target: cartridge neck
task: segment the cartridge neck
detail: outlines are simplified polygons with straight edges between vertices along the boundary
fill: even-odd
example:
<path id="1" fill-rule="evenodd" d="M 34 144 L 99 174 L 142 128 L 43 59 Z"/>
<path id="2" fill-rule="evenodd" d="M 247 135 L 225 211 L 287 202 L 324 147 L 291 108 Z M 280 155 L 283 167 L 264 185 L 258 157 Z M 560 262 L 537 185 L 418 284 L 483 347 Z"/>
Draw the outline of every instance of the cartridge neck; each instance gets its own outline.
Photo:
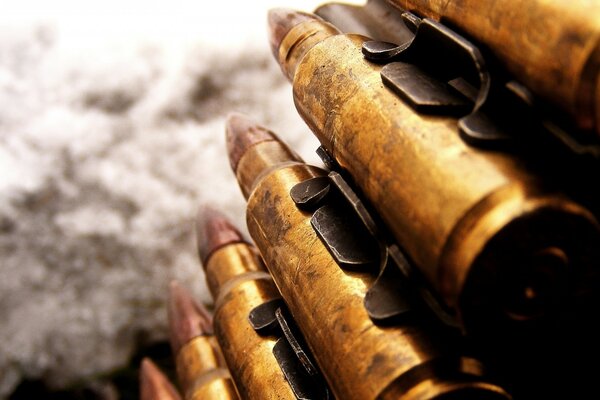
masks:
<path id="1" fill-rule="evenodd" d="M 197 381 L 202 380 L 204 375 L 208 374 L 211 376 L 215 375 L 213 371 L 226 368 L 224 360 L 214 336 L 210 335 L 202 335 L 193 339 L 183 346 L 176 356 L 176 367 L 178 377 L 184 392 L 188 392 L 191 388 L 198 386 Z"/>
<path id="2" fill-rule="evenodd" d="M 224 286 L 229 282 L 237 277 L 253 272 L 263 272 L 265 269 L 259 256 L 256 249 L 245 243 L 238 243 L 226 246 L 214 252 L 206 264 L 206 279 L 213 298 L 217 299 Z"/>
<path id="3" fill-rule="evenodd" d="M 282 41 L 279 48 L 278 61 L 284 73 L 290 81 L 293 81 L 294 76 L 297 66 L 307 52 L 315 45 L 327 38 L 342 33 L 336 28 L 324 20 L 313 20 L 302 22 L 292 28 Z"/>
<path id="4" fill-rule="evenodd" d="M 206 265 L 208 261 L 214 253 L 223 247 L 238 243 L 244 243 L 244 240 L 240 233 L 224 218 L 213 218 L 202 222 L 200 217 L 196 226 L 197 246 L 199 255 L 202 265 Z"/>
<path id="5" fill-rule="evenodd" d="M 274 140 L 260 142 L 249 148 L 241 158 L 236 169 L 236 176 L 241 189 L 246 199 L 248 198 L 250 194 L 261 178 L 273 170 L 292 164 L 301 163 L 301 159 L 290 149 L 282 142 Z"/>

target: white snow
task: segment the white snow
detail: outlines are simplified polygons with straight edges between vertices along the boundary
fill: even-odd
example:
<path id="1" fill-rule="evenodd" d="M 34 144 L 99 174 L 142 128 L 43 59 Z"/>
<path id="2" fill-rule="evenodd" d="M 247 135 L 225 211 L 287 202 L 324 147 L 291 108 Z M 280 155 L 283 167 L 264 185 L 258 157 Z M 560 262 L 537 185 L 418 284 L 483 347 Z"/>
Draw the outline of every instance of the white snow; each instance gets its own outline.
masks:
<path id="1" fill-rule="evenodd" d="M 45 1 L 25 0 L 5 4 L 0 19 L 0 381 L 0 398 L 6 397 L 22 378 L 40 378 L 57 388 L 125 364 L 137 344 L 166 337 L 165 295 L 169 280 L 179 278 L 201 301 L 210 302 L 196 253 L 191 222 L 200 203 L 214 203 L 243 227 L 244 202 L 228 163 L 224 143 L 224 119 L 229 111 L 245 112 L 284 137 L 301 155 L 315 164 L 317 143 L 295 112 L 289 83 L 285 81 L 270 54 L 266 34 L 266 10 L 274 5 L 312 10 L 319 1 L 246 2 L 200 1 Z"/>

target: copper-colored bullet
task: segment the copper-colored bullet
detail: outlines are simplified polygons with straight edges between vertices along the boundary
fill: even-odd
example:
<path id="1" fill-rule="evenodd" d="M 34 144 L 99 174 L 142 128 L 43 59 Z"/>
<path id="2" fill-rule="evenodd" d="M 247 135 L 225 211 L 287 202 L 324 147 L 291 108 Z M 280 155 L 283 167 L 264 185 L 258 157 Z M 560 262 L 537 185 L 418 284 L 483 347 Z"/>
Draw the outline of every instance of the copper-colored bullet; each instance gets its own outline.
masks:
<path id="1" fill-rule="evenodd" d="M 140 376 L 140 400 L 182 400 L 175 388 L 168 379 L 152 361 L 148 358 L 144 358 L 141 363 Z"/>
<path id="2" fill-rule="evenodd" d="M 299 162 L 300 158 L 270 131 L 242 114 L 231 114 L 228 118 L 226 126 L 226 137 L 228 153 L 231 165 L 245 195 L 251 191 L 252 186 L 265 168 L 276 165 Z M 248 159 L 248 154 L 253 154 L 250 158 L 254 160 L 250 164 L 244 161 Z M 261 147 L 256 145 L 262 143 Z"/>
<path id="3" fill-rule="evenodd" d="M 239 232 L 228 220 L 225 216 L 211 207 L 205 205 L 199 209 L 197 220 L 196 229 L 197 244 L 200 260 L 205 265 L 212 253 L 224 246 L 235 243 L 239 243 L 244 241 L 242 236 Z M 198 222 L 203 220 L 203 224 Z"/>
<path id="4" fill-rule="evenodd" d="M 226 128 L 226 140 L 229 157 L 232 170 L 236 170 L 240 159 L 247 150 L 254 145 L 263 141 L 273 140 L 273 136 L 272 132 L 256 123 L 244 115 L 237 113 L 230 113 L 227 119 Z M 239 132 L 245 132 L 241 136 Z"/>
<path id="5" fill-rule="evenodd" d="M 269 10 L 268 15 L 269 37 L 271 49 L 274 55 L 278 54 L 280 44 L 283 39 L 292 28 L 299 23 L 305 21 L 317 19 L 314 15 L 300 12 L 296 12 L 290 9 L 282 8 L 277 8 Z"/>
<path id="6" fill-rule="evenodd" d="M 226 286 L 226 291 L 233 289 L 226 284 L 241 273 L 263 271 L 263 266 L 257 253 L 252 245 L 245 240 L 233 224 L 229 221 L 225 215 L 213 208 L 204 206 L 198 212 L 196 220 L 196 230 L 200 247 L 202 242 L 217 242 L 224 237 L 234 237 L 238 240 L 221 241 L 222 245 L 214 246 L 209 257 L 203 256 L 204 250 L 199 249 L 209 291 L 215 300 L 221 297 L 221 289 Z M 238 257 L 230 256 L 226 262 L 220 261 L 223 254 L 243 254 Z M 217 314 L 218 306 L 216 306 L 215 315 Z M 203 239 L 202 235 L 209 236 Z M 215 320 L 213 325 L 217 325 Z"/>
<path id="7" fill-rule="evenodd" d="M 270 11 L 268 19 L 269 39 L 273 54 L 278 61 L 284 73 L 290 81 L 294 78 L 295 67 L 301 59 L 303 54 L 313 46 L 328 36 L 335 35 L 342 33 L 336 27 L 313 14 L 308 14 L 290 9 L 279 8 Z M 281 52 L 289 47 L 290 40 L 295 48 L 295 53 Z M 294 29 L 300 25 L 302 29 Z"/>
<path id="8" fill-rule="evenodd" d="M 212 323 L 211 318 L 207 311 L 194 300 L 186 289 L 173 280 L 170 285 L 168 308 L 170 335 L 172 349 L 174 354 L 177 354 L 182 347 L 194 338 L 212 333 Z"/>

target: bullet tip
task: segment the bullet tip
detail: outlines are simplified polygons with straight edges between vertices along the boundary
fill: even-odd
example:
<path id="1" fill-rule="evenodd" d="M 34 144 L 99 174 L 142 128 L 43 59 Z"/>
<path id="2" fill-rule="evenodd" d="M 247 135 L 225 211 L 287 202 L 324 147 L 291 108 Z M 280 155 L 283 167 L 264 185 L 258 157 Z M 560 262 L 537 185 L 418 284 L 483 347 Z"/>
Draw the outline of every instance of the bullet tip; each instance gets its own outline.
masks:
<path id="1" fill-rule="evenodd" d="M 144 358 L 142 361 L 140 371 L 140 400 L 180 400 L 181 398 L 174 387 L 156 365 L 148 358 Z"/>
<path id="2" fill-rule="evenodd" d="M 195 337 L 210 334 L 212 333 L 212 321 L 210 315 L 206 309 L 194 300 L 189 292 L 176 281 L 172 281 L 169 286 L 168 315 L 171 344 L 173 352 L 176 355 L 183 346 Z"/>
<path id="3" fill-rule="evenodd" d="M 235 173 L 240 160 L 247 150 L 254 145 L 261 142 L 271 140 L 276 140 L 274 134 L 245 115 L 238 113 L 230 113 L 227 119 L 226 126 L 226 137 L 227 149 L 232 169 Z"/>
<path id="4" fill-rule="evenodd" d="M 217 250 L 229 244 L 244 242 L 243 237 L 233 224 L 232 225 L 226 216 L 208 205 L 204 205 L 199 208 L 196 220 L 196 228 L 197 246 L 201 262 L 205 267 L 209 257 Z"/>
<path id="5" fill-rule="evenodd" d="M 268 11 L 268 19 L 269 39 L 272 53 L 278 59 L 279 48 L 284 38 L 293 27 L 302 22 L 312 20 L 318 19 L 316 16 L 291 9 L 283 8 L 275 8 Z"/>

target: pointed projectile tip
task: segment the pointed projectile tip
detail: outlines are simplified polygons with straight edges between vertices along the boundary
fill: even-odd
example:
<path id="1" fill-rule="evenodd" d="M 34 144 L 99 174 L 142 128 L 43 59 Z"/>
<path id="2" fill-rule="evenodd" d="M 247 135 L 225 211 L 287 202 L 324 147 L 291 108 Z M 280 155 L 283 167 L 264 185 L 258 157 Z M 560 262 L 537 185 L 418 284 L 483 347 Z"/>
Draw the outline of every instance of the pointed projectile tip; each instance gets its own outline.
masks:
<path id="1" fill-rule="evenodd" d="M 142 361 L 140 371 L 140 400 L 181 400 L 181 398 L 174 387 L 156 365 L 148 358 L 144 358 Z"/>
<path id="2" fill-rule="evenodd" d="M 176 281 L 171 281 L 169 289 L 168 313 L 170 337 L 173 353 L 177 355 L 181 347 L 197 336 L 212 334 L 212 320 L 207 310 L 193 299 L 190 293 Z"/>
<path id="3" fill-rule="evenodd" d="M 258 143 L 270 140 L 277 140 L 274 134 L 264 127 L 258 124 L 248 117 L 242 114 L 236 113 L 230 113 L 227 119 L 226 126 L 226 137 L 227 149 L 232 169 L 235 173 L 240 160 L 249 148 Z"/>
<path id="4" fill-rule="evenodd" d="M 204 266 L 211 254 L 220 248 L 228 244 L 244 242 L 243 237 L 234 225 L 230 223 L 226 216 L 213 208 L 205 205 L 199 208 L 196 220 L 196 229 L 197 245 L 200 259 Z"/>
<path id="5" fill-rule="evenodd" d="M 318 19 L 316 16 L 302 12 L 296 11 L 292 9 L 282 8 L 275 8 L 268 11 L 268 23 L 269 39 L 272 53 L 278 59 L 279 48 L 284 38 L 292 28 L 302 22 L 312 20 Z"/>

